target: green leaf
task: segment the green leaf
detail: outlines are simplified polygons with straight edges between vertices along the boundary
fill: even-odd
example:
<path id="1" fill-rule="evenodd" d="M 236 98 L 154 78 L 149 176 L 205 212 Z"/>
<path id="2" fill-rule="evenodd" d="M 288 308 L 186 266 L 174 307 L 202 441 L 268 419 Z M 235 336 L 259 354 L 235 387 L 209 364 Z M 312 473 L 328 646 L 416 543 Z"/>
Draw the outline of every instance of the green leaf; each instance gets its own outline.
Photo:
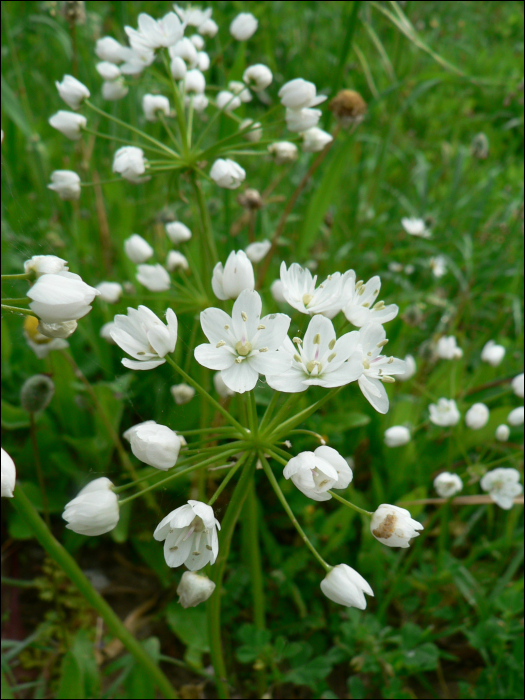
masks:
<path id="1" fill-rule="evenodd" d="M 168 606 L 166 610 L 166 617 L 169 627 L 180 640 L 186 645 L 187 649 L 184 658 L 187 663 L 202 669 L 202 654 L 209 652 L 208 632 L 206 618 L 206 614 L 203 609 L 193 608 L 184 609 L 176 601 L 172 601 Z"/>
<path id="2" fill-rule="evenodd" d="M 15 407 L 3 400 L 1 402 L 1 424 L 4 429 L 11 430 L 30 427 L 29 415 L 26 411 L 19 407 Z"/>
<path id="3" fill-rule="evenodd" d="M 293 683 L 296 685 L 305 685 L 310 687 L 327 677 L 333 668 L 332 660 L 324 656 L 316 658 L 304 665 L 294 669 L 285 674 L 283 681 Z"/>
<path id="4" fill-rule="evenodd" d="M 146 674 L 142 668 L 133 663 L 132 669 L 125 679 L 124 686 L 126 693 L 125 697 L 140 700 L 153 700 L 157 697 L 155 681 L 150 674 Z M 160 643 L 157 637 L 152 637 L 141 643 L 151 657 L 158 663 L 160 652 Z"/>
<path id="5" fill-rule="evenodd" d="M 32 138 L 33 131 L 29 123 L 19 99 L 15 94 L 2 75 L 1 82 L 1 96 L 2 108 L 6 113 L 8 117 L 12 120 L 28 139 Z"/>

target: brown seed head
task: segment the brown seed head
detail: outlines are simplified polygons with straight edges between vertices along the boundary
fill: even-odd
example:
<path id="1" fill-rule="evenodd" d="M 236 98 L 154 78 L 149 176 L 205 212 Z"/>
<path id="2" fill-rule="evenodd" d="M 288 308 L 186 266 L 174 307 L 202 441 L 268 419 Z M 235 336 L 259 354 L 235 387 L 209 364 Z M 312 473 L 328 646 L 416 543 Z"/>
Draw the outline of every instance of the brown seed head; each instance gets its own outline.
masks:
<path id="1" fill-rule="evenodd" d="M 344 127 L 363 121 L 367 111 L 367 104 L 359 93 L 353 90 L 343 89 L 330 101 L 328 107 L 338 119 Z"/>
<path id="2" fill-rule="evenodd" d="M 263 204 L 262 198 L 258 190 L 251 188 L 247 188 L 243 193 L 239 194 L 237 200 L 240 205 L 244 208 L 250 210 L 256 210 L 262 208 Z"/>

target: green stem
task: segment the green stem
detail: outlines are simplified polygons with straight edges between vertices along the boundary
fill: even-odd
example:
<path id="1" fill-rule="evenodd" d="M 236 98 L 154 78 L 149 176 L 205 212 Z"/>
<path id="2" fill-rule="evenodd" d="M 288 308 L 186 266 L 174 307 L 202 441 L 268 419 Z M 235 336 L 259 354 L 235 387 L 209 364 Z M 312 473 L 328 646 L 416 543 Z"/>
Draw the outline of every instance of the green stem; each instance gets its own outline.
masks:
<path id="1" fill-rule="evenodd" d="M 246 453 L 240 457 L 236 464 L 231 467 L 228 473 L 219 486 L 213 495 L 208 502 L 208 505 L 212 506 L 218 498 L 219 496 L 238 470 L 244 463 L 249 455 L 249 453 Z"/>
<path id="2" fill-rule="evenodd" d="M 2 274 L 1 277 L 1 281 L 18 280 L 30 279 L 34 276 L 32 272 L 31 273 L 9 274 Z"/>
<path id="3" fill-rule="evenodd" d="M 177 146 L 179 145 L 177 140 L 166 121 L 165 115 L 160 111 L 159 112 L 158 110 L 157 115 L 159 119 L 171 140 L 174 145 Z"/>
<path id="4" fill-rule="evenodd" d="M 130 145 L 129 140 L 123 139 L 99 132 L 88 128 L 84 128 L 83 131 L 100 138 L 127 145 Z M 167 151 L 154 148 L 146 144 L 141 144 L 141 148 L 161 155 L 165 155 Z"/>
<path id="5" fill-rule="evenodd" d="M 15 307 L 8 305 L 1 304 L 1 309 L 5 311 L 7 311 L 18 314 L 31 316 L 36 317 L 36 315 L 32 310 Z"/>
<path id="6" fill-rule="evenodd" d="M 42 498 L 42 505 L 45 521 L 48 528 L 50 528 L 49 504 L 41 462 L 38 445 L 35 416 L 34 412 L 30 411 L 29 413 L 30 423 L 30 435 L 33 453 L 33 457 Z"/>
<path id="7" fill-rule="evenodd" d="M 201 220 L 203 230 L 208 246 L 211 257 L 211 268 L 218 262 L 218 255 L 209 214 L 201 185 L 194 176 L 192 180 L 193 187 L 195 194 Z"/>
<path id="8" fill-rule="evenodd" d="M 277 391 L 274 391 L 270 402 L 268 405 L 266 410 L 260 423 L 259 429 L 261 433 L 268 423 L 269 422 L 276 407 L 281 393 Z"/>
<path id="9" fill-rule="evenodd" d="M 8 302 L 11 304 L 15 303 L 19 304 L 30 303 L 31 299 L 27 297 L 22 297 L 20 298 L 4 298 L 0 301 L 4 302 Z"/>
<path id="10" fill-rule="evenodd" d="M 367 511 L 359 507 L 343 498 L 334 491 L 329 489 L 327 492 L 334 498 L 348 507 L 363 515 L 366 515 L 371 518 L 375 513 Z"/>
<path id="11" fill-rule="evenodd" d="M 57 563 L 89 604 L 94 608 L 104 621 L 109 631 L 119 639 L 148 676 L 152 679 L 166 698 L 178 698 L 177 693 L 165 675 L 137 640 L 128 630 L 110 606 L 94 589 L 73 558 L 53 536 L 26 496 L 21 486 L 17 484 L 12 502 L 18 513 L 33 532 L 35 536 L 52 560 Z"/>
<path id="12" fill-rule="evenodd" d="M 282 435 L 286 434 L 289 430 L 294 428 L 314 413 L 323 405 L 332 398 L 336 396 L 344 387 L 338 387 L 327 392 L 324 398 L 318 401 L 308 408 L 302 411 L 283 423 L 275 429 L 271 439 L 274 440 L 278 440 Z"/>
<path id="13" fill-rule="evenodd" d="M 288 415 L 294 403 L 295 403 L 301 398 L 301 394 L 297 393 L 293 393 L 288 396 L 283 405 L 278 411 L 274 417 L 269 423 L 267 428 L 267 432 L 272 431 L 275 427 L 280 425 L 284 416 Z"/>
<path id="14" fill-rule="evenodd" d="M 171 83 L 175 109 L 182 143 L 182 152 L 185 158 L 188 156 L 188 141 L 185 117 L 185 111 L 183 101 L 179 90 L 170 68 L 170 59 L 168 49 L 163 52 L 163 61 Z"/>

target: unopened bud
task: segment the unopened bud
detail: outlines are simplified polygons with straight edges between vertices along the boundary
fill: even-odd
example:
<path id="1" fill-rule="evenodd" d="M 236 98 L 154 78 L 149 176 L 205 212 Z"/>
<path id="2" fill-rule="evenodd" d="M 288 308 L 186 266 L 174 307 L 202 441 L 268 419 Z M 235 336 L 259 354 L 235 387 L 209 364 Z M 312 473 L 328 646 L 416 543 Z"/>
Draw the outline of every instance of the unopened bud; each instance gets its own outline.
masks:
<path id="1" fill-rule="evenodd" d="M 55 386 L 51 378 L 43 374 L 38 374 L 26 380 L 22 386 L 20 398 L 22 408 L 30 413 L 35 413 L 44 410 L 49 404 L 54 394 Z"/>
<path id="2" fill-rule="evenodd" d="M 359 93 L 353 90 L 341 90 L 330 102 L 328 107 L 338 119 L 343 127 L 347 127 L 353 124 L 357 124 L 363 121 L 367 111 L 367 104 Z"/>

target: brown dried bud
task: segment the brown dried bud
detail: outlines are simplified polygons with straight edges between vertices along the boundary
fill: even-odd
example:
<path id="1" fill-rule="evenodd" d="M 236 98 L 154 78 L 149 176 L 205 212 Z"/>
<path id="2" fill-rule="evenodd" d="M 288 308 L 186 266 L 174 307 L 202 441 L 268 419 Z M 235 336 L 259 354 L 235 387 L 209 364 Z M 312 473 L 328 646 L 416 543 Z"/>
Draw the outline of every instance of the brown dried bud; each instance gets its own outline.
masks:
<path id="1" fill-rule="evenodd" d="M 81 1 L 76 1 L 66 1 L 62 3 L 62 13 L 70 25 L 77 25 L 84 24 L 86 19 L 85 2 Z"/>
<path id="2" fill-rule="evenodd" d="M 347 127 L 353 124 L 357 124 L 364 120 L 367 110 L 367 104 L 359 93 L 353 90 L 349 90 L 345 89 L 340 91 L 330 102 L 328 107 L 338 119 L 343 127 Z"/>
<path id="3" fill-rule="evenodd" d="M 244 208 L 250 210 L 257 210 L 263 207 L 263 201 L 261 195 L 257 190 L 252 188 L 247 188 L 243 193 L 239 194 L 237 200 L 240 205 Z"/>

